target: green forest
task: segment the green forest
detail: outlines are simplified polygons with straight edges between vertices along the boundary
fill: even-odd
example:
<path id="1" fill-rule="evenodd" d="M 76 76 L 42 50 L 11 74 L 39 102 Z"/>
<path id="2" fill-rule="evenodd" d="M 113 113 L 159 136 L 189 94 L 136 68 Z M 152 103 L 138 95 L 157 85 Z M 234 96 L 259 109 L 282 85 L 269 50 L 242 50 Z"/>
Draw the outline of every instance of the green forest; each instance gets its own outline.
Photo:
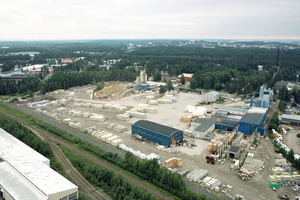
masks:
<path id="1" fill-rule="evenodd" d="M 292 49 L 285 48 L 286 44 L 294 48 L 294 44 L 254 42 L 253 44 L 271 44 L 276 46 L 276 48 L 266 48 L 250 47 L 246 48 L 236 47 L 237 48 L 219 46 L 212 42 L 200 41 L 192 45 L 179 45 L 187 42 L 178 40 L 170 41 L 166 40 L 156 41 L 152 41 L 152 45 L 147 45 L 147 40 L 103 40 L 101 41 L 58 41 L 40 42 L 33 44 L 29 42 L 3 42 L 0 44 L 9 46 L 0 57 L 0 64 L 2 71 L 6 71 L 13 70 L 15 66 L 22 67 L 35 64 L 58 64 L 53 67 L 55 72 L 51 77 L 46 80 L 43 79 L 48 75 L 46 69 L 43 75 L 22 81 L 0 80 L 0 94 L 4 95 L 7 94 L 25 93 L 29 91 L 36 91 L 40 90 L 43 94 L 50 91 L 88 84 L 95 84 L 102 81 L 134 81 L 139 74 L 139 70 L 145 68 L 149 78 L 153 76 L 155 80 L 159 80 L 158 73 L 165 72 L 172 76 L 177 76 L 183 73 L 192 73 L 194 74 L 190 83 L 190 89 L 198 88 L 206 90 L 223 90 L 232 94 L 246 94 L 258 91 L 261 84 L 266 84 L 267 88 L 272 88 L 275 83 L 282 80 L 295 82 L 297 74 L 299 73 L 300 57 L 300 49 L 296 48 Z M 28 55 L 20 55 L 14 56 L 9 54 L 9 52 L 36 51 L 41 53 L 31 57 Z M 119 60 L 108 70 L 99 68 L 99 65 L 103 65 L 106 61 L 112 59 Z M 63 66 L 57 66 L 61 64 L 61 59 L 73 59 L 83 57 L 85 59 Z M 128 43 L 137 44 L 141 46 L 131 51 L 127 51 Z M 279 67 L 276 66 L 278 49 L 280 50 L 279 59 Z M 258 65 L 263 65 L 263 70 L 258 72 Z M 205 45 L 212 47 L 205 49 Z"/>

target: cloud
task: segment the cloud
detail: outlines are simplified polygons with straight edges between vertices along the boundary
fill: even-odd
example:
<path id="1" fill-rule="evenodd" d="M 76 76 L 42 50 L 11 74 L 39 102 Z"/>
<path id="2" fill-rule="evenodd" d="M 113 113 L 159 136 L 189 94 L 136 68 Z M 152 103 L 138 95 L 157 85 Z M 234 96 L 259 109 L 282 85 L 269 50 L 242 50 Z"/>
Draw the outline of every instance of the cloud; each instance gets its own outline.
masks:
<path id="1" fill-rule="evenodd" d="M 75 0 L 72 1 L 68 0 L 61 1 L 55 0 L 25 0 L 6 1 L 2 0 L 0 10 L 0 24 L 1 30 L 0 39 L 32 39 L 36 40 L 43 39 L 88 39 L 159 38 L 243 38 L 247 37 L 252 38 L 284 37 L 299 39 L 300 27 L 300 12 L 298 12 L 300 7 L 300 2 L 296 0 L 266 0 L 262 1 L 254 0 L 229 0 L 225 1 L 219 0 L 150 0 L 146 1 L 134 0 L 115 0 L 105 1 L 87 0 L 83 1 Z"/>

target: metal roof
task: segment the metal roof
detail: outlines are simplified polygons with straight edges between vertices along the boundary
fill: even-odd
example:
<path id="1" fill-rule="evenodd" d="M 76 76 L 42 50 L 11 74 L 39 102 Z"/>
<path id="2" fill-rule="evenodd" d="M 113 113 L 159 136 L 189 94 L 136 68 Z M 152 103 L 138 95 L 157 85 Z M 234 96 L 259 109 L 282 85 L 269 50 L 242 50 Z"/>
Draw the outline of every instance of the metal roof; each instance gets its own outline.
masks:
<path id="1" fill-rule="evenodd" d="M 44 195 L 36 189 L 35 189 L 29 184 L 27 179 L 26 179 L 15 170 L 13 169 L 9 163 L 5 162 L 0 162 L 0 182 L 2 186 L 14 199 L 31 200 L 44 200 L 48 199 L 46 195 Z"/>
<path id="2" fill-rule="evenodd" d="M 215 91 L 212 91 L 206 94 L 212 94 L 210 95 L 216 96 L 220 95 L 220 93 Z"/>
<path id="3" fill-rule="evenodd" d="M 242 118 L 240 121 L 244 122 L 248 122 L 258 124 L 260 122 L 264 115 L 267 111 L 268 110 L 267 108 L 255 107 L 251 107 L 248 111 Z"/>
<path id="4" fill-rule="evenodd" d="M 228 151 L 228 152 L 237 153 L 239 152 L 240 148 L 240 147 L 235 146 L 231 146 L 231 147 Z"/>
<path id="5" fill-rule="evenodd" d="M 207 131 L 207 130 L 217 122 L 218 118 L 219 117 L 215 117 L 213 116 L 208 119 L 198 118 L 194 120 L 193 123 L 196 120 L 198 121 L 195 123 L 199 123 L 199 126 L 198 127 L 194 129 L 194 131 L 203 132 Z"/>
<path id="6" fill-rule="evenodd" d="M 300 121 L 300 116 L 298 115 L 292 115 L 282 114 L 282 120 L 285 119 L 293 120 Z"/>
<path id="7" fill-rule="evenodd" d="M 240 112 L 245 113 L 249 110 L 246 108 L 240 108 L 227 106 L 221 105 L 219 105 L 218 108 L 220 110 L 226 110 Z"/>
<path id="8" fill-rule="evenodd" d="M 23 184 L 22 180 L 25 179 L 27 180 L 26 184 L 30 186 L 24 186 L 24 187 L 33 189 L 31 190 L 38 195 L 38 193 L 44 193 L 45 195 L 49 195 L 73 189 L 77 189 L 77 186 L 49 167 L 50 163 L 48 159 L 37 152 L 2 129 L 0 129 L 0 155 L 4 158 L 5 162 L 10 164 L 13 168 L 11 167 L 15 174 L 12 176 L 20 177 L 21 175 L 22 181 L 20 178 L 20 184 Z M 1 161 L 0 170 L 2 172 L 2 168 L 7 171 L 7 168 L 2 163 Z M 17 188 L 11 188 L 12 190 L 7 192 L 11 194 L 16 192 Z M 5 175 L 8 176 L 13 173 L 12 171 Z M 0 180 L 6 180 L 6 177 L 2 177 Z M 13 181 L 19 181 L 19 177 L 18 179 Z M 16 185 L 19 182 L 15 182 Z"/>
<path id="9" fill-rule="evenodd" d="M 170 127 L 153 122 L 145 120 L 140 120 L 136 122 L 133 125 L 153 131 L 167 136 L 171 136 L 174 132 L 178 131 L 182 131 L 181 130 Z"/>
<path id="10" fill-rule="evenodd" d="M 287 87 L 289 83 L 290 82 L 281 81 L 277 81 L 273 87 L 274 88 L 276 88 L 278 90 L 282 88 L 283 87 Z"/>

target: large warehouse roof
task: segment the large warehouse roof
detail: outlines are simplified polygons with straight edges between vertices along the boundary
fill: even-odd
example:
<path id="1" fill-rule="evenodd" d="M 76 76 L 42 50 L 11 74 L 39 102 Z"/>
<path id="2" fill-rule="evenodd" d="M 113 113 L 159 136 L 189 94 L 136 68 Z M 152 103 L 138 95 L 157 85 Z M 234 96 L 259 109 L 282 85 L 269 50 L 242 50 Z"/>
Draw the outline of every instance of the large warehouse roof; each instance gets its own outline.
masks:
<path id="1" fill-rule="evenodd" d="M 300 121 L 300 116 L 296 115 L 294 115 L 282 114 L 282 120 L 286 119 L 296 121 Z"/>
<path id="2" fill-rule="evenodd" d="M 9 163 L 3 161 L 1 162 L 0 163 L 0 182 L 3 188 L 9 192 L 11 196 L 15 198 L 15 199 L 30 200 L 43 200 L 47 199 L 47 196 L 38 191 L 38 189 L 33 189 L 26 179 L 21 175 L 17 173 L 16 172 L 9 164 Z"/>
<path id="3" fill-rule="evenodd" d="M 261 120 L 266 112 L 267 112 L 267 108 L 257 107 L 251 107 L 248 111 L 242 118 L 240 121 L 244 122 L 248 122 L 258 124 Z"/>
<path id="4" fill-rule="evenodd" d="M 38 153 L 34 150 L 13 136 L 2 129 L 0 129 L 0 156 L 2 155 L 6 160 L 10 160 L 19 161 L 21 162 L 25 160 L 38 162 L 42 162 L 50 167 L 50 163 L 49 159 Z"/>
<path id="5" fill-rule="evenodd" d="M 61 192 L 69 190 L 77 189 L 77 186 L 72 183 L 68 180 L 49 167 L 49 160 L 43 156 L 2 129 L 0 129 L 0 156 L 5 160 L 0 163 L 0 184 L 16 199 L 26 199 L 24 198 L 17 198 L 18 194 L 22 194 L 18 190 L 24 191 L 29 190 L 31 191 L 26 193 L 32 197 L 27 199 L 42 199 L 40 198 L 34 198 L 45 195 L 44 199 L 48 199 L 47 196 Z M 14 187 L 17 183 L 18 187 Z M 12 182 L 8 182 L 9 179 Z"/>
<path id="6" fill-rule="evenodd" d="M 132 125 L 138 126 L 142 128 L 144 128 L 155 132 L 160 133 L 167 136 L 171 136 L 174 132 L 179 131 L 181 131 L 180 130 L 170 127 L 153 122 L 145 120 L 140 120 L 136 122 Z"/>

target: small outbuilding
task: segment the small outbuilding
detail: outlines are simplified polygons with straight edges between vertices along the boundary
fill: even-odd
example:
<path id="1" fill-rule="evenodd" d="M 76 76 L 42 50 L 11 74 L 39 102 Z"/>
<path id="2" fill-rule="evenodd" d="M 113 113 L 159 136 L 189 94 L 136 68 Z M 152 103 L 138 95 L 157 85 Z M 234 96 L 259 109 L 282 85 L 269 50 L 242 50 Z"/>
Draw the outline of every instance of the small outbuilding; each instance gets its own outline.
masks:
<path id="1" fill-rule="evenodd" d="M 205 94 L 204 97 L 203 101 L 209 102 L 213 102 L 217 101 L 220 95 L 220 93 L 215 91 L 211 91 L 211 92 Z"/>
<path id="2" fill-rule="evenodd" d="M 231 146 L 231 147 L 227 152 L 227 158 L 234 159 L 239 159 L 240 155 L 240 152 L 241 148 L 236 146 Z"/>

